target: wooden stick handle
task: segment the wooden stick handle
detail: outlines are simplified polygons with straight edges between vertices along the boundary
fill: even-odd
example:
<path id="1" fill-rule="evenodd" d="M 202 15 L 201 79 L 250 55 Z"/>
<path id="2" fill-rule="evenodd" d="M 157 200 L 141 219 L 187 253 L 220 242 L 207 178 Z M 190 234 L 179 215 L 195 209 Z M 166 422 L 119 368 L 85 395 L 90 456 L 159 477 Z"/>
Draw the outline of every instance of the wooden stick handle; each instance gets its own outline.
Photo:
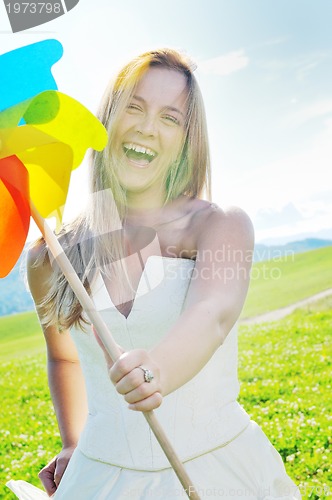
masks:
<path id="1" fill-rule="evenodd" d="M 190 499 L 197 500 L 201 500 L 193 484 L 182 463 L 176 453 L 153 411 L 146 412 L 142 412 L 147 421 L 151 429 L 159 443 L 170 463 L 177 476 L 183 487 L 187 495 Z"/>
<path id="2" fill-rule="evenodd" d="M 120 357 L 121 353 L 108 328 L 96 309 L 92 300 L 88 294 L 53 232 L 34 206 L 31 201 L 31 213 L 35 222 L 42 234 L 47 244 L 49 249 L 82 306 L 89 319 L 94 326 L 99 336 L 114 363 Z M 183 465 L 172 446 L 153 411 L 143 412 L 143 413 L 151 429 L 168 459 L 189 498 L 195 500 L 200 500 L 200 499 Z"/>

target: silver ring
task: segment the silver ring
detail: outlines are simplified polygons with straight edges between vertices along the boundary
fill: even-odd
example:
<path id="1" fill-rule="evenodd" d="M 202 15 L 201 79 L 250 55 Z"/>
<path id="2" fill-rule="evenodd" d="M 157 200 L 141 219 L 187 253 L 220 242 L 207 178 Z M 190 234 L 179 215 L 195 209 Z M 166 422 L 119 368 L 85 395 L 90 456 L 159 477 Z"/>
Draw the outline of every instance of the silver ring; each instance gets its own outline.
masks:
<path id="1" fill-rule="evenodd" d="M 153 380 L 154 376 L 151 370 L 145 368 L 141 366 L 139 366 L 137 367 L 144 371 L 144 378 L 145 382 L 149 383 Z"/>

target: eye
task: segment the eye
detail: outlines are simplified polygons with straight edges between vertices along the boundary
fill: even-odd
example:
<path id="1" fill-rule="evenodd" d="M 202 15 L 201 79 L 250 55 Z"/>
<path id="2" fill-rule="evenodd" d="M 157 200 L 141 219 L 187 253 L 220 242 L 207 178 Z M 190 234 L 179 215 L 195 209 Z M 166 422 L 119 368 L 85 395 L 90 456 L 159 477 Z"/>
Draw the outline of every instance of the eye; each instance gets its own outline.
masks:
<path id="1" fill-rule="evenodd" d="M 171 124 L 180 125 L 180 122 L 175 116 L 167 114 L 162 116 L 163 120 L 170 123 Z"/>
<path id="2" fill-rule="evenodd" d="M 132 103 L 131 103 L 127 106 L 127 110 L 130 112 L 141 112 L 142 110 L 142 109 L 139 105 Z"/>

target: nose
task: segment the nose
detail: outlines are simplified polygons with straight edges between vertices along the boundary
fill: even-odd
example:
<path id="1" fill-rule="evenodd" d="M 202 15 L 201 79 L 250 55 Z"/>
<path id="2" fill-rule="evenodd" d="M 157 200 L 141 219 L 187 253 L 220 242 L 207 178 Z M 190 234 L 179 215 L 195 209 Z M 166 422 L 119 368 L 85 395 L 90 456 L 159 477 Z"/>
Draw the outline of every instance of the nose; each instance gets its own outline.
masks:
<path id="1" fill-rule="evenodd" d="M 146 136 L 155 136 L 156 134 L 156 128 L 155 117 L 149 114 L 144 114 L 146 115 L 142 116 L 136 125 L 136 132 Z"/>

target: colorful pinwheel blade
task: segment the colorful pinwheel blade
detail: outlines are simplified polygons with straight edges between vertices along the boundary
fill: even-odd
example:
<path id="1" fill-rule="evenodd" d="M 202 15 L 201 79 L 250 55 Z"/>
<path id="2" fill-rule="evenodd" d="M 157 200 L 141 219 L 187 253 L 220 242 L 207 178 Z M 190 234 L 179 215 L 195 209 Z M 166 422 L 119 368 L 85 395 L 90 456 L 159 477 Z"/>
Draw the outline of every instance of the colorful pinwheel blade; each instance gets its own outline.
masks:
<path id="1" fill-rule="evenodd" d="M 29 188 L 28 172 L 22 162 L 15 155 L 4 159 L 0 160 L 0 265 L 0 277 L 4 277 L 11 271 L 18 259 L 24 247 L 29 228 L 30 215 Z"/>
<path id="2" fill-rule="evenodd" d="M 56 90 L 57 86 L 52 74 L 51 69 L 52 65 L 58 61 L 62 56 L 63 50 L 61 43 L 54 39 L 42 41 L 22 47 L 6 53 L 0 56 L 0 110 L 3 110 L 40 93 L 45 90 Z"/>
<path id="3" fill-rule="evenodd" d="M 0 113 L 0 138 L 2 145 L 0 152 L 0 158 L 16 154 L 26 166 L 30 175 L 30 188 L 31 198 L 43 217 L 48 217 L 55 214 L 59 220 L 66 200 L 71 170 L 77 167 L 83 159 L 88 146 L 101 151 L 107 143 L 107 133 L 105 129 L 95 116 L 76 100 L 70 97 L 55 91 L 46 91 L 31 99 L 10 108 Z M 23 117 L 26 125 L 16 126 Z"/>
<path id="4" fill-rule="evenodd" d="M 59 222 L 61 220 L 67 196 L 73 160 L 72 149 L 64 143 L 52 143 L 50 144 L 20 153 L 18 156 L 26 167 L 29 173 L 30 198 L 40 213 L 44 218 L 55 216 Z"/>
<path id="5" fill-rule="evenodd" d="M 29 125 L 19 126 L 19 127 L 0 129 L 0 159 L 15 154 L 19 154 L 25 151 L 44 146 L 50 144 L 59 142 L 55 138 L 51 137 L 32 126 Z M 1 112 L 0 114 L 0 120 L 1 118 Z"/>
<path id="6" fill-rule="evenodd" d="M 69 145 L 73 151 L 73 169 L 79 166 L 83 159 L 87 149 L 90 147 L 98 151 L 102 150 L 106 146 L 108 138 L 106 130 L 99 120 L 86 108 L 81 103 L 61 92 L 49 91 L 40 94 L 33 99 L 23 116 L 26 123 L 32 125 L 41 131 L 55 138 L 59 141 Z"/>
<path id="7" fill-rule="evenodd" d="M 1 212 L 0 235 L 0 276 L 5 276 L 12 268 L 23 249 L 29 226 L 30 208 L 30 197 L 41 215 L 46 218 L 55 215 L 60 223 L 67 195 L 71 171 L 81 163 L 88 147 L 101 151 L 107 143 L 107 132 L 97 118 L 75 99 L 55 91 L 57 87 L 51 72 L 52 65 L 61 57 L 63 52 L 62 46 L 57 40 L 45 40 L 13 51 L 0 56 L 0 208 Z"/>
<path id="8" fill-rule="evenodd" d="M 59 111 L 60 103 L 57 91 L 45 91 L 40 93 L 36 96 L 16 104 L 0 112 L 0 129 L 13 127 L 17 127 L 22 119 L 27 123 L 38 125 L 48 123 L 57 117 Z M 26 119 L 26 114 L 28 118 L 28 122 Z"/>

